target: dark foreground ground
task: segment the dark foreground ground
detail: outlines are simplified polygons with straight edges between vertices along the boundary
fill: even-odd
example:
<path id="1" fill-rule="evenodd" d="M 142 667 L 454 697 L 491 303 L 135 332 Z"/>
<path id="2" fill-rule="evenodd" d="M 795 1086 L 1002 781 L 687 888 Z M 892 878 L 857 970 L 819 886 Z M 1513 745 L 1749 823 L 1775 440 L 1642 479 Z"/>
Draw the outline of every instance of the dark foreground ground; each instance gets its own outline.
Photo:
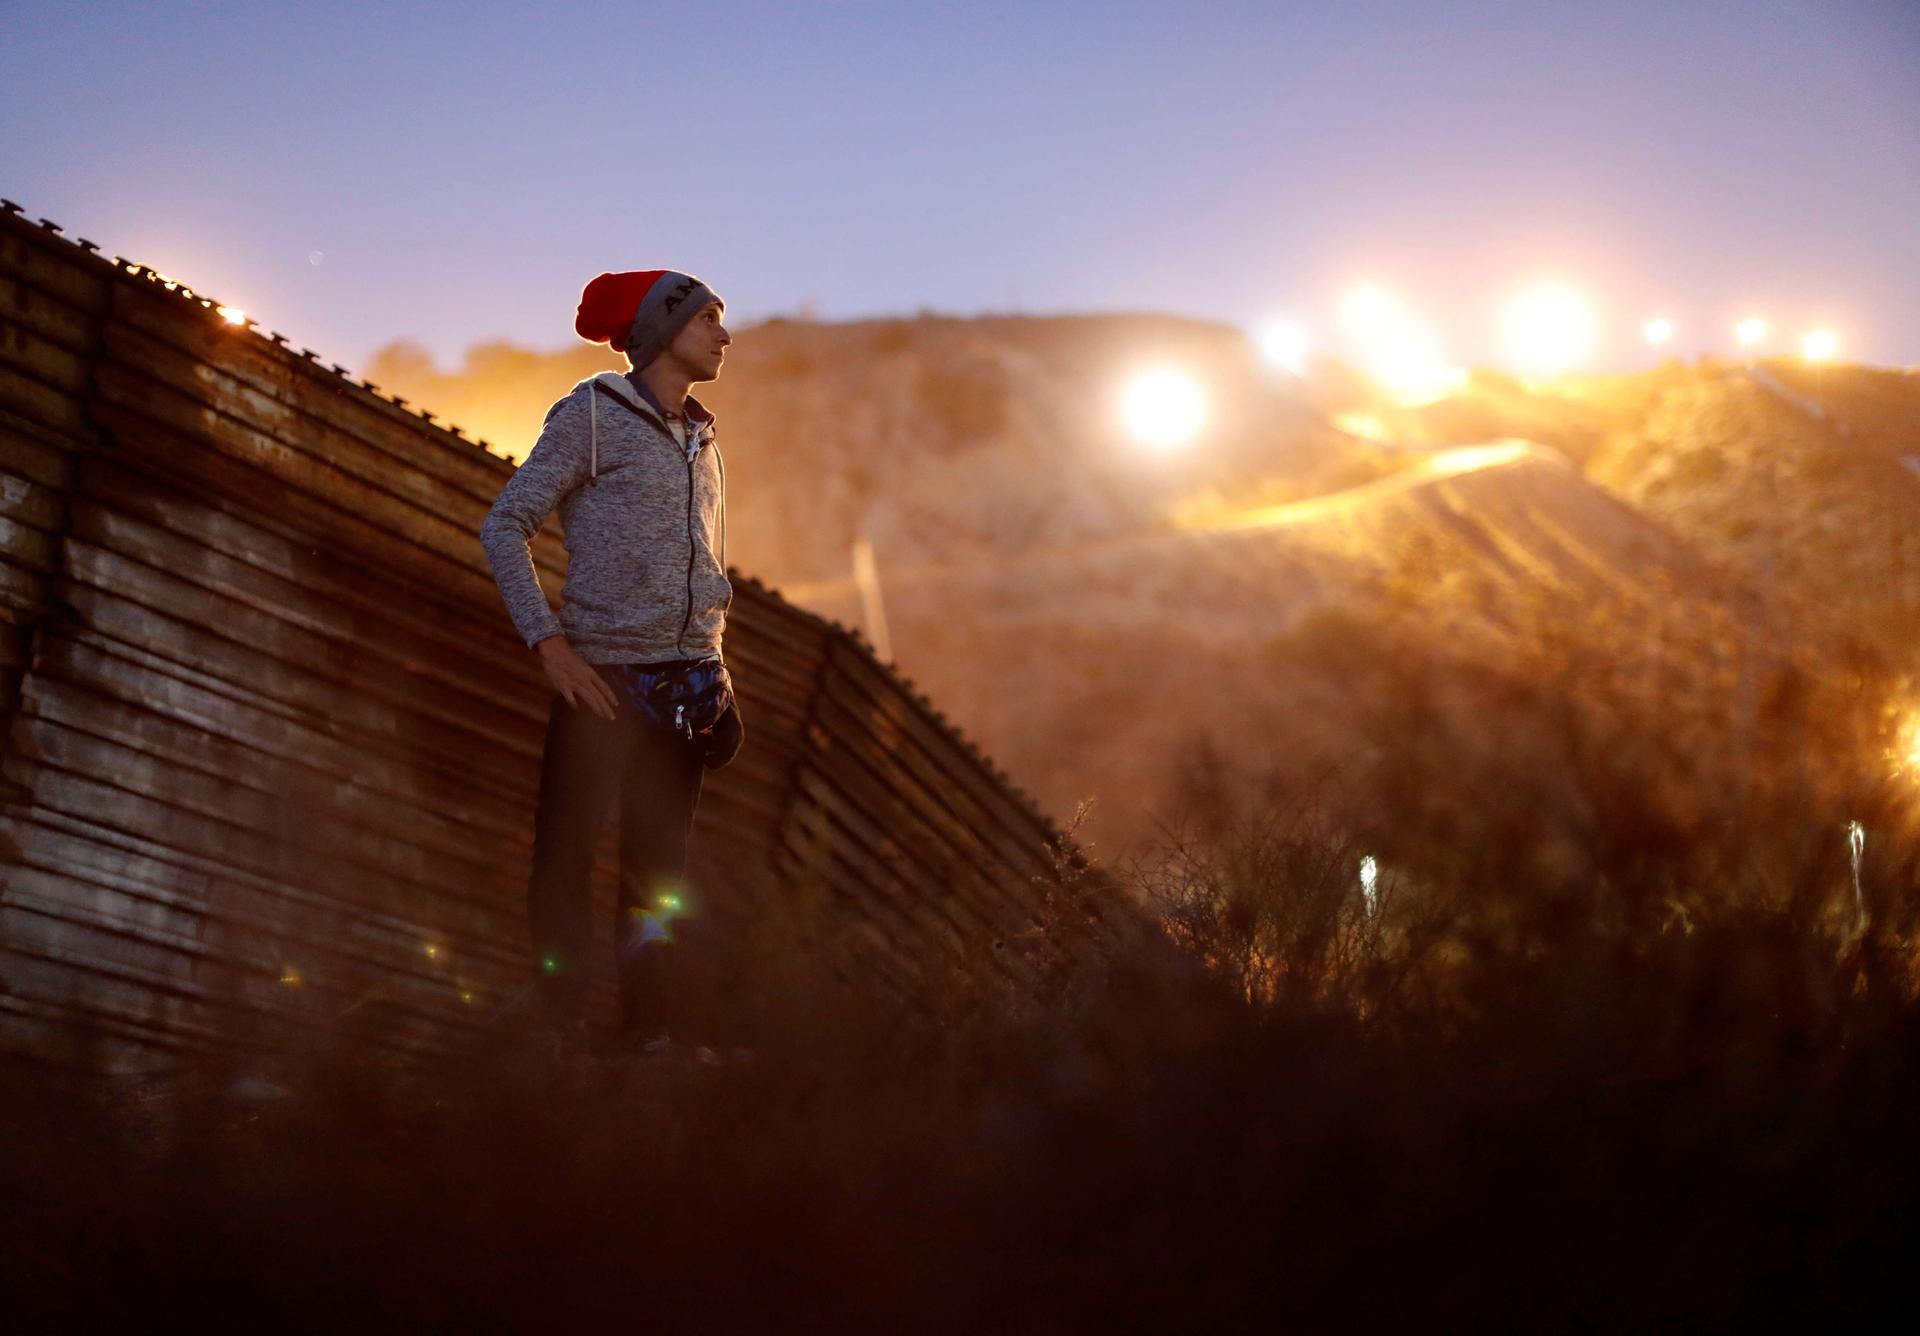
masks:
<path id="1" fill-rule="evenodd" d="M 321 1053 L 281 1076 L 285 1096 L 218 1068 L 85 1101 L 28 1082 L 8 1089 L 3 1281 L 14 1330 L 196 1328 L 561 1331 L 583 1321 L 675 1330 L 1299 1330 L 1303 1328 L 1738 1328 L 1861 1324 L 1905 1305 L 1920 1229 L 1915 1010 L 1846 991 L 1777 925 L 1751 923 L 1648 957 L 1510 973 L 1466 1023 L 1368 1022 L 1334 1009 L 1260 1013 L 1216 991 L 1122 972 L 1043 1022 L 982 1018 L 940 1037 L 897 1035 L 874 1013 L 814 1003 L 765 1032 L 750 1063 L 614 1057 L 555 1066 L 510 1051 L 407 1074 Z"/>
<path id="2" fill-rule="evenodd" d="M 1845 1328 L 1905 1308 L 1920 1242 L 1920 1019 L 1894 948 L 1823 934 L 1783 913 L 1731 912 L 1631 940 L 1582 927 L 1557 934 L 1446 930 L 1422 953 L 1416 924 L 1389 946 L 1367 946 L 1342 908 L 1314 944 L 1291 929 L 1291 972 L 1256 1002 L 1144 955 L 1082 980 L 1038 1013 L 983 1012 L 940 1031 L 909 1028 L 875 1006 L 795 992 L 756 1018 L 752 1059 L 711 1065 L 685 1054 L 551 1062 L 504 1043 L 429 1070 L 393 1071 L 339 1049 L 279 1059 L 266 1081 L 244 1062 L 83 1094 L 16 1072 L 6 1090 L 0 1270 L 12 1330 L 513 1330 L 1084 1331 Z M 1239 930 L 1201 922 L 1191 876 L 1169 903 L 1185 939 Z"/>

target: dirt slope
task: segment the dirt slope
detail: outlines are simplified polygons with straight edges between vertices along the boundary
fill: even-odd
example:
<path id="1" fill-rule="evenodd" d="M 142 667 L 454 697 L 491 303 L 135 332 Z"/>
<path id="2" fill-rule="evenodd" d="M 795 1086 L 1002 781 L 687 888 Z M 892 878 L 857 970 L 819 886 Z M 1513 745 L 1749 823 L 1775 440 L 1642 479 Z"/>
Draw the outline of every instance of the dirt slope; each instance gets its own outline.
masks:
<path id="1" fill-rule="evenodd" d="M 1380 753 L 1396 745 L 1379 720 L 1430 690 L 1450 717 L 1418 726 L 1439 773 L 1501 731 L 1501 700 L 1537 687 L 1551 672 L 1606 668 L 1646 699 L 1656 729 L 1692 708 L 1721 720 L 1694 749 L 1750 756 L 1770 672 L 1796 662 L 1803 677 L 1849 659 L 1848 636 L 1898 657 L 1920 627 L 1920 376 L 1865 368 L 1670 362 L 1645 374 L 1530 383 L 1481 370 L 1450 400 L 1403 408 L 1336 363 L 1319 362 L 1303 382 L 1265 368 L 1237 330 L 1153 316 L 926 318 L 831 325 L 779 320 L 740 331 L 723 379 L 698 391 L 719 412 L 730 474 L 729 558 L 805 604 L 877 635 L 850 578 L 854 540 L 873 544 L 893 658 L 1064 820 L 1085 797 L 1099 803 L 1089 835 L 1118 847 L 1151 829 L 1180 757 L 1204 746 L 1242 773 Z M 449 374 L 396 345 L 372 377 L 467 426 L 529 440 L 553 392 L 607 360 L 588 349 L 546 356 L 492 345 Z M 1114 409 L 1127 376 L 1152 364 L 1187 368 L 1212 394 L 1209 424 L 1189 450 L 1155 454 L 1129 441 Z"/>

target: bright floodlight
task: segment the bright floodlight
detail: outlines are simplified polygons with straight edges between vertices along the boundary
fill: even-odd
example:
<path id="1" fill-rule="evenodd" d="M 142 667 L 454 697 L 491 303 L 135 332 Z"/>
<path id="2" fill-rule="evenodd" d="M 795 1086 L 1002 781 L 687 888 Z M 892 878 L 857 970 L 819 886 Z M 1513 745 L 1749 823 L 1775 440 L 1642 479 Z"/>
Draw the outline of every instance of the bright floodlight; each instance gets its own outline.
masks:
<path id="1" fill-rule="evenodd" d="M 1598 317 L 1587 298 L 1568 284 L 1543 281 L 1519 293 L 1509 303 L 1502 317 L 1503 341 L 1513 366 L 1526 375 L 1559 376 L 1586 363 L 1592 354 L 1598 333 Z"/>
<path id="2" fill-rule="evenodd" d="M 1269 362 L 1286 370 L 1295 376 L 1303 375 L 1307 350 L 1307 336 L 1298 325 L 1288 321 L 1277 321 L 1265 327 L 1259 334 L 1259 344 L 1263 354 Z"/>
<path id="3" fill-rule="evenodd" d="M 1441 398 L 1465 382 L 1465 370 L 1447 364 L 1436 341 L 1423 330 L 1409 326 L 1372 342 L 1366 361 L 1367 369 L 1403 404 L 1414 406 Z"/>
<path id="4" fill-rule="evenodd" d="M 1190 442 L 1205 424 L 1206 398 L 1201 386 L 1187 373 L 1169 368 L 1160 368 L 1140 374 L 1125 389 L 1121 407 L 1127 430 L 1140 442 L 1156 449 L 1172 449 Z"/>
<path id="5" fill-rule="evenodd" d="M 1837 355 L 1839 343 L 1837 334 L 1828 328 L 1807 332 L 1801 339 L 1802 356 L 1806 361 L 1816 363 L 1832 361 Z"/>
<path id="6" fill-rule="evenodd" d="M 1656 317 L 1647 321 L 1643 327 L 1643 334 L 1648 343 L 1657 347 L 1668 343 L 1673 339 L 1674 329 L 1671 321 L 1663 317 Z"/>
<path id="7" fill-rule="evenodd" d="M 1398 323 L 1404 316 L 1400 303 L 1389 293 L 1377 285 L 1367 285 L 1351 291 L 1343 300 L 1341 308 L 1343 322 L 1360 335 L 1378 332 Z"/>
<path id="8" fill-rule="evenodd" d="M 1744 347 L 1753 347 L 1763 340 L 1767 333 L 1767 325 L 1764 319 L 1756 316 L 1749 316 L 1739 321 L 1735 328 L 1736 340 Z"/>
<path id="9" fill-rule="evenodd" d="M 246 316 L 243 310 L 231 306 L 221 305 L 216 308 L 216 312 L 229 324 L 240 325 L 245 324 Z"/>
<path id="10" fill-rule="evenodd" d="M 1367 372 L 1401 403 L 1412 406 L 1438 399 L 1465 382 L 1465 370 L 1446 363 L 1437 340 L 1427 328 L 1391 294 L 1376 285 L 1367 285 L 1350 292 L 1341 304 L 1342 320 L 1360 346 L 1362 362 Z"/>

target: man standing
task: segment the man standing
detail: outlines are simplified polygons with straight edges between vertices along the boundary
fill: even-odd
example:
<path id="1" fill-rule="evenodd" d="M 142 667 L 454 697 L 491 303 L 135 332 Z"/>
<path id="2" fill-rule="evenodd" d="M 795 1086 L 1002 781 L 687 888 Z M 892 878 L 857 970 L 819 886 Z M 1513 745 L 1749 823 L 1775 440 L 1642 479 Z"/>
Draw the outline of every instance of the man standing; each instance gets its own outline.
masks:
<path id="1" fill-rule="evenodd" d="M 584 379 L 551 407 L 531 453 L 505 484 L 481 528 L 480 537 L 514 626 L 539 659 L 552 686 L 534 825 L 534 853 L 528 900 L 534 978 L 543 1016 L 570 1045 L 584 1042 L 592 929 L 590 877 L 598 833 L 617 800 L 620 825 L 616 958 L 622 1029 L 657 1045 L 670 1020 L 682 1019 L 673 990 L 674 922 L 695 909 L 684 882 L 688 842 L 704 770 L 730 762 L 744 735 L 720 651 L 732 590 L 724 569 L 724 472 L 714 440 L 714 416 L 689 393 L 691 384 L 717 378 L 729 343 L 722 302 L 703 282 L 685 273 L 657 270 L 600 274 L 585 286 L 575 320 L 580 337 L 624 349 L 631 369 Z M 540 587 L 528 544 L 557 506 L 569 558 L 557 617 Z M 668 685 L 705 694 L 709 707 L 725 701 L 724 714 L 704 728 L 652 703 Z"/>

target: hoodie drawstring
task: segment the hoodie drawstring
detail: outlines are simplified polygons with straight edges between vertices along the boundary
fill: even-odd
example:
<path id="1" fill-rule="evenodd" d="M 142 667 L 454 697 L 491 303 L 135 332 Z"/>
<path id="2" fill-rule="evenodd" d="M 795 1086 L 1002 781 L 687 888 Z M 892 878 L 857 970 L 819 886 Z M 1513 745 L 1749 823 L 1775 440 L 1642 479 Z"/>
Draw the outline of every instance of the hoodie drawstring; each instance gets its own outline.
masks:
<path id="1" fill-rule="evenodd" d="M 712 446 L 719 475 L 718 524 L 720 546 L 719 563 L 723 576 L 726 570 L 725 551 L 726 529 L 726 499 L 724 463 L 711 427 L 707 427 L 693 433 L 694 443 L 689 462 L 697 453 L 701 443 Z M 590 483 L 597 484 L 597 407 L 594 387 L 590 383 L 588 392 L 590 419 Z M 599 376 L 592 378 L 598 382 Z"/>

